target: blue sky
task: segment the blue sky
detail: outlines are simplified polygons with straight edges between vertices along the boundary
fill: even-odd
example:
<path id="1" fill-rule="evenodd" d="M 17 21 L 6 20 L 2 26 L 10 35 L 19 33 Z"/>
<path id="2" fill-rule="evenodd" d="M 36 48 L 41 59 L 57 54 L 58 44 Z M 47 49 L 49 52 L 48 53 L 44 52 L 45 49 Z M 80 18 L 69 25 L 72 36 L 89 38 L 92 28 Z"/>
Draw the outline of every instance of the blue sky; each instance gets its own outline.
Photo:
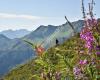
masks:
<path id="1" fill-rule="evenodd" d="M 17 29 L 23 29 L 34 30 L 40 25 L 50 25 L 48 24 L 55 25 L 59 25 L 64 23 L 67 21 L 64 18 L 65 14 L 67 16 L 70 21 L 75 21 L 79 19 L 82 19 L 81 8 L 81 3 L 80 1 L 82 0 L 0 0 L 0 31 L 10 29 L 16 30 Z M 99 11 L 100 5 L 99 7 L 100 0 L 95 0 L 96 3 L 94 12 L 96 13 L 96 17 L 100 17 L 100 9 Z M 86 5 L 90 0 L 85 0 Z"/>

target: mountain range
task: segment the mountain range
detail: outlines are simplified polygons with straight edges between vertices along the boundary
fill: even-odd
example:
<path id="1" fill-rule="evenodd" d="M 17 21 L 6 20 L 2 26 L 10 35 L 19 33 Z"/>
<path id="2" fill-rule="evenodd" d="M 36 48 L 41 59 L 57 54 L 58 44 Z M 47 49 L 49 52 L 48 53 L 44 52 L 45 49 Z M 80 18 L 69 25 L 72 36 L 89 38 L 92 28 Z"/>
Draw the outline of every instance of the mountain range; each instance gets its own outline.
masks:
<path id="1" fill-rule="evenodd" d="M 0 32 L 0 34 L 2 34 L 6 36 L 11 39 L 18 38 L 20 38 L 30 33 L 32 31 L 29 31 L 25 29 L 20 29 L 18 30 L 5 30 Z"/>
<path id="2" fill-rule="evenodd" d="M 0 34 L 0 74 L 1 76 L 4 75 L 10 71 L 10 70 L 18 65 L 23 63 L 31 59 L 36 55 L 34 50 L 27 44 L 22 40 L 27 40 L 32 42 L 37 45 L 40 45 L 38 44 L 42 43 L 42 46 L 46 49 L 47 49 L 55 45 L 55 40 L 58 39 L 59 41 L 59 43 L 61 43 L 65 40 L 69 38 L 73 35 L 73 31 L 69 24 L 67 23 L 57 26 L 50 25 L 46 26 L 42 25 L 37 28 L 36 30 L 31 32 L 23 37 L 19 38 L 11 39 L 2 34 Z M 77 33 L 80 32 L 83 26 L 83 21 L 81 20 L 73 22 L 72 23 L 73 27 L 74 25 L 75 30 Z"/>

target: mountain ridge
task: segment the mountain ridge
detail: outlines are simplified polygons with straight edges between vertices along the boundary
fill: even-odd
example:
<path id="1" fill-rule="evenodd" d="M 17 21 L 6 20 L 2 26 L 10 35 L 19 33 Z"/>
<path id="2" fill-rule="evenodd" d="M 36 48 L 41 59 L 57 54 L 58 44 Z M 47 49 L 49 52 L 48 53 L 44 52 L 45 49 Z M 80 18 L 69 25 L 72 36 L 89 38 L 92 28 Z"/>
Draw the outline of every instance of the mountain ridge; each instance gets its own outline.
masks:
<path id="1" fill-rule="evenodd" d="M 65 40 L 70 38 L 71 36 L 72 38 L 73 31 L 68 23 L 64 23 L 66 24 L 63 24 L 59 26 L 51 26 L 53 25 L 43 26 L 41 28 L 41 26 L 34 31 L 33 31 L 25 36 L 21 38 L 13 39 L 6 41 L 1 41 L 1 43 L 0 42 L 0 46 L 1 50 L 4 50 L 2 51 L 0 51 L 0 62 L 2 62 L 2 64 L 0 66 L 0 74 L 3 75 L 10 71 L 12 67 L 13 68 L 16 65 L 21 64 L 26 61 L 34 57 L 35 55 L 35 51 L 33 51 L 33 49 L 27 44 L 23 41 L 23 39 L 31 41 L 35 44 L 38 45 L 42 42 L 43 42 L 42 46 L 46 49 L 47 49 L 55 45 L 55 39 L 57 38 L 59 41 L 59 43 L 63 43 L 64 40 L 65 42 Z M 83 21 L 77 21 L 72 23 L 75 28 L 76 32 L 80 32 L 81 28 L 82 30 L 83 25 Z M 1 44 L 2 43 L 3 43 L 5 44 Z"/>
<path id="2" fill-rule="evenodd" d="M 10 30 L 5 30 L 0 32 L 0 34 L 2 34 L 6 36 L 11 39 L 18 38 L 20 38 L 30 33 L 32 31 L 29 31 L 25 29 L 14 30 L 8 29 Z"/>

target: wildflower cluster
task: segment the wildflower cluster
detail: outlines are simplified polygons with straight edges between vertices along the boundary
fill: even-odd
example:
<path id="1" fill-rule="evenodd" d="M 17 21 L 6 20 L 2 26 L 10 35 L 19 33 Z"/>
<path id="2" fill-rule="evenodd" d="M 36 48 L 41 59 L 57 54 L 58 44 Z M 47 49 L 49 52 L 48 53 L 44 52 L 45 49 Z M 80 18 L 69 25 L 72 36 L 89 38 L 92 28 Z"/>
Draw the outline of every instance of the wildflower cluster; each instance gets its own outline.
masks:
<path id="1" fill-rule="evenodd" d="M 81 32 L 80 37 L 81 35 L 81 40 L 82 38 L 85 42 L 85 47 L 89 49 L 90 51 L 93 47 L 93 45 L 92 45 L 94 41 L 94 39 L 91 31 L 89 31 L 85 33 Z M 84 30 L 83 29 L 83 31 L 84 31 Z"/>
<path id="2" fill-rule="evenodd" d="M 80 60 L 79 64 L 82 65 L 84 65 L 88 63 L 89 62 L 85 59 L 86 60 Z"/>
<path id="3" fill-rule="evenodd" d="M 84 44 L 85 43 L 83 47 L 87 49 L 83 50 L 83 54 L 89 53 L 84 57 L 85 56 L 80 56 L 79 54 L 80 58 L 78 62 L 80 63 L 78 63 L 78 67 L 74 67 L 73 69 L 75 78 L 76 80 L 80 80 L 80 79 L 82 80 L 87 77 L 89 80 L 100 79 L 100 44 L 96 44 L 99 43 L 99 40 L 96 39 L 100 36 L 96 36 L 95 38 L 95 33 L 98 34 L 100 34 L 95 30 L 100 28 L 97 27 L 99 27 L 98 25 L 98 21 L 94 18 L 93 14 L 89 14 L 90 16 L 90 18 L 88 18 L 88 17 L 84 15 L 85 16 L 84 19 L 84 26 L 81 32 L 80 33 L 80 37 L 83 42 L 84 40 Z M 92 5 L 92 6 L 90 8 L 94 6 Z M 84 10 L 83 13 L 85 13 Z M 90 3 L 92 4 L 94 3 Z"/>
<path id="4" fill-rule="evenodd" d="M 96 46 L 96 52 L 97 50 L 96 55 L 99 56 L 100 56 L 100 45 L 98 46 Z"/>
<path id="5" fill-rule="evenodd" d="M 96 76 L 100 76 L 99 74 L 100 72 L 99 73 L 100 69 L 99 70 L 100 66 L 99 64 L 100 64 L 99 60 L 100 62 L 99 58 L 100 54 L 100 45 L 97 45 L 97 42 L 95 41 L 97 41 L 94 36 L 94 31 L 93 33 L 94 29 L 95 25 L 96 27 L 97 22 L 95 19 L 95 23 L 93 18 L 93 20 L 87 19 L 89 20 L 85 21 L 85 25 L 80 33 L 80 37 L 82 41 L 83 40 L 85 44 L 84 45 L 83 47 L 86 48 L 84 52 L 83 50 L 83 54 L 85 54 L 87 52 L 88 53 L 87 56 L 83 57 L 85 56 L 80 56 L 79 54 L 80 58 L 78 62 L 78 67 L 74 67 L 73 70 L 74 72 L 73 73 L 75 77 L 76 80 L 80 80 L 81 79 L 82 80 L 86 78 L 87 79 L 94 79 L 99 78 Z M 88 75 L 93 75 L 90 77 L 86 75 Z M 97 56 L 95 56 L 96 53 Z M 96 49 L 95 47 L 96 45 Z"/>

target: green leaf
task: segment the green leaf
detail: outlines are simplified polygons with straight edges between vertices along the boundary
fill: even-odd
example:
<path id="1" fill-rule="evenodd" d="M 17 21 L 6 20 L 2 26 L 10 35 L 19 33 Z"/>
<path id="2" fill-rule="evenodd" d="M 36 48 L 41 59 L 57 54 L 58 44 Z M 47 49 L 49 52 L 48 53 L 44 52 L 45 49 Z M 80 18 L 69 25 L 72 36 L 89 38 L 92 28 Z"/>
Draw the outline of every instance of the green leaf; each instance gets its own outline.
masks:
<path id="1" fill-rule="evenodd" d="M 27 43 L 34 49 L 36 47 L 35 44 L 34 44 L 31 42 L 27 40 L 22 40 Z"/>

